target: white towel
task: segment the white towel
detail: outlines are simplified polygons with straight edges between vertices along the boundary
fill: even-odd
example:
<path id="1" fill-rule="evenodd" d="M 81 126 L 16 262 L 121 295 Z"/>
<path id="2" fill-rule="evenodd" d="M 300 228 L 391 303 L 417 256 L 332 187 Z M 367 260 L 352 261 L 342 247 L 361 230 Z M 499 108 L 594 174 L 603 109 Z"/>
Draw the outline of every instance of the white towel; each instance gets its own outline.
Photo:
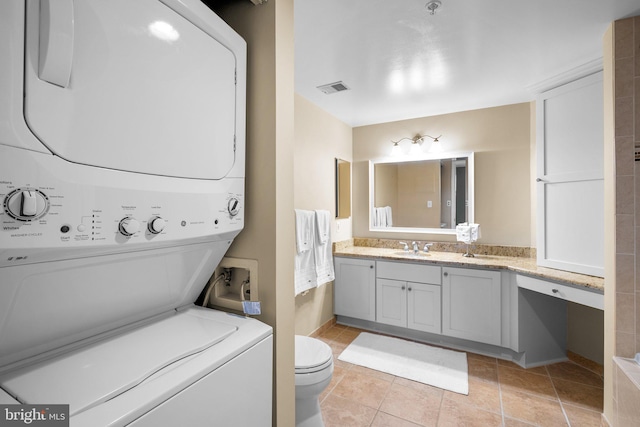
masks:
<path id="1" fill-rule="evenodd" d="M 393 226 L 392 215 L 392 209 L 390 206 L 386 206 L 385 208 L 386 220 L 386 225 L 387 227 L 391 227 Z"/>
<path id="2" fill-rule="evenodd" d="M 330 215 L 329 211 L 316 210 L 316 221 L 317 235 L 321 235 L 326 237 L 326 241 L 322 242 L 318 238 L 314 244 L 314 245 L 316 280 L 317 286 L 333 281 L 335 277 L 332 254 L 332 247 L 330 233 Z"/>
<path id="3" fill-rule="evenodd" d="M 474 224 L 462 223 L 456 226 L 456 234 L 457 240 L 464 243 L 469 244 L 478 240 L 481 236 L 479 224 Z"/>
<path id="4" fill-rule="evenodd" d="M 317 287 L 314 239 L 316 231 L 315 222 L 315 212 L 311 211 L 295 210 L 296 220 L 296 236 L 297 252 L 295 258 L 294 282 L 295 292 L 295 296 L 312 288 Z"/>
<path id="5" fill-rule="evenodd" d="M 456 226 L 456 233 L 457 241 L 463 242 L 468 244 L 471 243 L 471 232 L 468 223 L 461 223 Z"/>
<path id="6" fill-rule="evenodd" d="M 393 226 L 392 215 L 392 209 L 389 205 L 384 207 L 373 207 L 373 227 L 382 227 L 384 228 Z"/>
<path id="7" fill-rule="evenodd" d="M 320 244 L 326 243 L 330 238 L 330 219 L 331 215 L 329 211 L 325 210 L 315 210 L 316 222 L 316 242 Z"/>
<path id="8" fill-rule="evenodd" d="M 297 253 L 301 253 L 306 251 L 310 251 L 313 247 L 315 228 L 315 213 L 311 211 L 300 210 L 296 209 L 295 214 L 296 228 L 295 232 Z"/>
<path id="9" fill-rule="evenodd" d="M 480 225 L 478 224 L 470 224 L 470 233 L 471 241 L 475 242 L 476 241 L 481 237 L 480 229 Z"/>

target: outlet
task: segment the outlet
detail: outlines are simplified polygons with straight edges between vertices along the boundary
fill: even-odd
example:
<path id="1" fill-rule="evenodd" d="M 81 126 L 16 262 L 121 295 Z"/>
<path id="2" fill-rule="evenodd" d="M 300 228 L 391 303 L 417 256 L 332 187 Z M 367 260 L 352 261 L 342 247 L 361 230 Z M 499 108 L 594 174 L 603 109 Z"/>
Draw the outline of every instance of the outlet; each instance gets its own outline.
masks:
<path id="1" fill-rule="evenodd" d="M 446 202 L 446 206 L 449 207 L 453 206 L 452 205 L 452 204 L 451 200 L 447 200 Z"/>
<path id="2" fill-rule="evenodd" d="M 427 203 L 427 207 L 430 208 L 434 207 L 433 206 L 433 203 L 430 199 Z"/>

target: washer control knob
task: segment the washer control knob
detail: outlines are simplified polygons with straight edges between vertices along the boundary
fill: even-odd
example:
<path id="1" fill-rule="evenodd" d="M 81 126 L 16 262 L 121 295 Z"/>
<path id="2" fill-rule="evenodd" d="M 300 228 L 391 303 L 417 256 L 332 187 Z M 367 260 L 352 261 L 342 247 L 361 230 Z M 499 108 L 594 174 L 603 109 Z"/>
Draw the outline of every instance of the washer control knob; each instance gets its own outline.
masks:
<path id="1" fill-rule="evenodd" d="M 228 202 L 228 211 L 231 217 L 235 216 L 239 213 L 240 209 L 240 204 L 239 199 L 235 197 L 231 197 Z"/>
<path id="2" fill-rule="evenodd" d="M 17 220 L 28 222 L 41 218 L 47 213 L 49 206 L 48 197 L 40 191 L 35 189 L 17 189 L 8 194 L 4 201 L 4 208 L 6 213 L 11 217 Z"/>
<path id="3" fill-rule="evenodd" d="M 154 216 L 148 223 L 148 230 L 153 234 L 157 234 L 161 233 L 164 229 L 166 225 L 166 221 L 162 218 L 157 216 Z"/>
<path id="4" fill-rule="evenodd" d="M 126 217 L 121 220 L 119 224 L 119 231 L 122 235 L 127 236 L 131 236 L 136 233 L 139 229 L 140 225 L 139 221 L 132 217 Z"/>

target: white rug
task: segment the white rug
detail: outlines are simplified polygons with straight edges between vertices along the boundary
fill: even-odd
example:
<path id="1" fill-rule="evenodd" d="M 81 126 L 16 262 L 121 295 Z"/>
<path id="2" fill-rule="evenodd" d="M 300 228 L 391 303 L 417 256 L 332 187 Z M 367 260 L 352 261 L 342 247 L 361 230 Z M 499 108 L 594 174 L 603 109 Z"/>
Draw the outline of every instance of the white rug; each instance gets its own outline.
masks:
<path id="1" fill-rule="evenodd" d="M 385 336 L 367 333 L 360 333 L 358 337 L 341 353 L 338 359 L 347 362 L 384 372 L 462 394 L 468 395 L 468 370 L 466 353 L 454 351 L 433 347 L 423 344 Z"/>

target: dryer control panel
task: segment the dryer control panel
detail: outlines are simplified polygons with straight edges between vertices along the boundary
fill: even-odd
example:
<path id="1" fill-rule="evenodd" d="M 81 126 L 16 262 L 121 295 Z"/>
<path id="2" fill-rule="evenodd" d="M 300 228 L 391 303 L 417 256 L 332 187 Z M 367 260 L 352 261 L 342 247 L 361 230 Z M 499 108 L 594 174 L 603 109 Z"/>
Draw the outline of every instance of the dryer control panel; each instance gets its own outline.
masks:
<path id="1" fill-rule="evenodd" d="M 5 166 L 11 171 L 0 174 L 0 266 L 13 265 L 121 251 L 124 246 L 136 250 L 211 240 L 233 239 L 244 226 L 244 178 L 226 178 L 219 180 L 196 180 L 137 174 L 79 165 L 71 165 L 58 157 L 0 146 L 0 157 L 14 159 L 24 157 Z"/>

